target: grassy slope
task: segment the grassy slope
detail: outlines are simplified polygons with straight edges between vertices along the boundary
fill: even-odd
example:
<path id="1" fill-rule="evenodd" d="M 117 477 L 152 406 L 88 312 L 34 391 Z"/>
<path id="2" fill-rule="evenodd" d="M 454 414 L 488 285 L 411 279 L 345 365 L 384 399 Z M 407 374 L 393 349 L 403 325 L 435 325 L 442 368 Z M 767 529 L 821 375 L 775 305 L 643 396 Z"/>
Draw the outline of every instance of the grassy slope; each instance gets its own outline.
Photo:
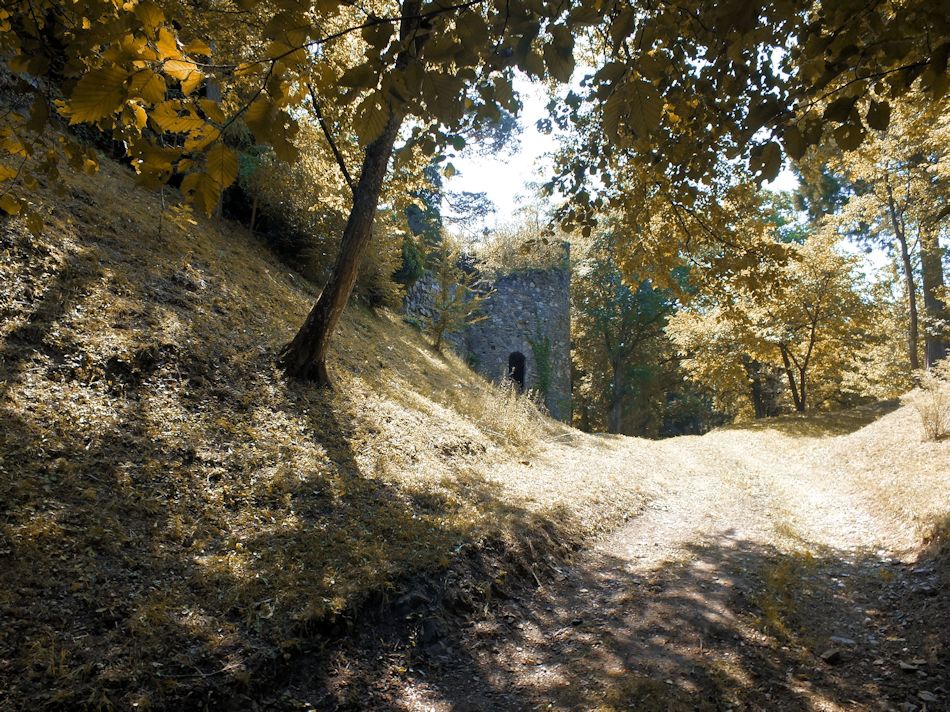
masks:
<path id="1" fill-rule="evenodd" d="M 98 177 L 69 175 L 66 195 L 40 194 L 35 201 L 49 215 L 43 236 L 33 238 L 18 219 L 0 225 L 0 709 L 169 706 L 265 680 L 273 662 L 292 656 L 302 640 L 337 615 L 351 616 L 370 595 L 398 594 L 407 577 L 438 574 L 482 548 L 502 553 L 501 567 L 527 576 L 552 553 L 569 548 L 631 516 L 665 481 L 711 467 L 741 467 L 739 457 L 805 457 L 864 492 L 896 526 L 923 528 L 950 509 L 946 443 L 924 443 L 912 409 L 784 419 L 664 443 L 585 435 L 539 417 L 524 400 L 512 400 L 453 359 L 434 355 L 417 332 L 392 315 L 350 307 L 332 354 L 333 393 L 285 381 L 274 367 L 274 354 L 301 322 L 316 293 L 241 229 L 228 223 L 174 224 L 155 194 L 136 188 L 126 171 L 106 163 Z M 708 454 L 724 449 L 737 457 L 720 463 Z"/>
<path id="2" fill-rule="evenodd" d="M 642 469 L 658 475 L 646 448 L 633 454 L 623 440 L 588 438 L 540 417 L 522 400 L 511 400 L 452 358 L 439 356 L 394 315 L 351 307 L 332 353 L 333 394 L 285 381 L 273 366 L 275 350 L 291 336 L 315 297 L 314 288 L 291 273 L 237 225 L 199 220 L 194 224 L 162 217 L 159 195 L 137 188 L 125 170 L 107 163 L 97 177 L 69 175 L 65 195 L 43 192 L 34 199 L 48 218 L 43 236 L 33 238 L 17 218 L 0 223 L 0 611 L 0 707 L 160 705 L 213 684 L 218 688 L 255 682 L 262 664 L 291 652 L 308 631 L 410 575 L 444 569 L 459 552 L 488 541 L 510 547 L 512 558 L 536 553 L 527 538 L 545 529 L 566 546 L 612 525 L 641 506 L 645 486 L 629 473 Z"/>

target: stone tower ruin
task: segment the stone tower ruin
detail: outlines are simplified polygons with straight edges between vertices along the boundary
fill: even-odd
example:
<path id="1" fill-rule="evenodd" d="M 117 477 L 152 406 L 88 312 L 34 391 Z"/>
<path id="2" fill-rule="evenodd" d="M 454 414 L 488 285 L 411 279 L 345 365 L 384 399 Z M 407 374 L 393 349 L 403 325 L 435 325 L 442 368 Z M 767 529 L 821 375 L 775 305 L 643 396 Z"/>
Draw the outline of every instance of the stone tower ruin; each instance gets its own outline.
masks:
<path id="1" fill-rule="evenodd" d="M 543 394 L 546 407 L 552 416 L 563 421 L 571 420 L 570 310 L 570 271 L 566 258 L 563 265 L 547 269 L 522 270 L 503 275 L 487 283 L 487 289 L 493 290 L 483 303 L 480 311 L 484 318 L 448 340 L 476 371 L 495 383 L 509 377 L 522 390 L 533 390 Z M 422 278 L 410 291 L 406 301 L 406 314 L 428 318 L 432 316 L 433 290 L 438 288 L 430 279 Z"/>

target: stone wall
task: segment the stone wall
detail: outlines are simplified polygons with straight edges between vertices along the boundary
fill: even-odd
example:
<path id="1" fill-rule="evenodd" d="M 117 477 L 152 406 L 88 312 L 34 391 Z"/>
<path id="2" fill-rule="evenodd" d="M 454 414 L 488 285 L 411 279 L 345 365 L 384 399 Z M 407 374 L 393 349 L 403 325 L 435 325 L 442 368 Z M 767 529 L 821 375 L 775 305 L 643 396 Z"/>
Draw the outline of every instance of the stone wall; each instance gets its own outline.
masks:
<path id="1" fill-rule="evenodd" d="M 421 277 L 408 289 L 403 304 L 405 314 L 424 328 L 428 326 L 435 315 L 434 306 L 439 288 L 438 281 L 433 275 L 426 273 Z M 465 334 L 461 333 L 446 333 L 442 338 L 448 343 L 461 355 L 466 356 Z"/>
<path id="2" fill-rule="evenodd" d="M 508 373 L 510 356 L 515 353 L 523 354 L 525 363 L 525 388 L 540 391 L 545 374 L 548 381 L 545 396 L 546 406 L 553 417 L 566 421 L 571 418 L 571 400 L 569 271 L 566 267 L 543 270 L 530 270 L 504 275 L 488 286 L 495 291 L 483 302 L 481 312 L 486 318 L 471 325 L 461 334 L 453 334 L 448 339 L 452 346 L 471 363 L 474 369 L 492 381 L 501 381 Z M 415 283 L 406 296 L 405 309 L 407 314 L 426 324 L 433 314 L 432 307 L 438 285 L 427 275 Z"/>
<path id="3" fill-rule="evenodd" d="M 569 273 L 566 269 L 521 271 L 502 277 L 493 284 L 494 292 L 483 304 L 482 312 L 487 318 L 470 326 L 465 333 L 466 349 L 474 368 L 492 381 L 499 381 L 508 373 L 509 359 L 513 353 L 521 353 L 525 359 L 525 388 L 542 390 L 541 376 L 548 371 L 545 401 L 551 416 L 563 420 L 570 420 L 570 328 Z"/>

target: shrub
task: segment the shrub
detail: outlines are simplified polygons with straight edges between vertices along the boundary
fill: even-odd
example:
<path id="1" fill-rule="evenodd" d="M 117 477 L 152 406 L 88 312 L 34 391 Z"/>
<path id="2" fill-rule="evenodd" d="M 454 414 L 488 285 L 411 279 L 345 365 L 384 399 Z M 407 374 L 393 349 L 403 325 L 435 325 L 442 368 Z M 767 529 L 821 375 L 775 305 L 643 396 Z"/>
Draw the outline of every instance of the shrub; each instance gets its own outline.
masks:
<path id="1" fill-rule="evenodd" d="M 920 389 L 913 401 L 914 405 L 920 416 L 927 439 L 934 440 L 939 440 L 950 436 L 950 359 L 945 359 L 920 376 Z"/>
<path id="2" fill-rule="evenodd" d="M 403 237 L 401 252 L 401 264 L 394 274 L 393 279 L 398 283 L 410 288 L 425 272 L 425 258 L 415 240 L 409 233 Z"/>
<path id="3" fill-rule="evenodd" d="M 489 384 L 484 388 L 453 394 L 452 405 L 456 411 L 474 421 L 480 429 L 499 443 L 518 453 L 529 454 L 545 441 L 545 436 L 550 425 L 539 393 L 530 390 L 523 393 L 513 381 L 507 379 L 498 384 Z"/>

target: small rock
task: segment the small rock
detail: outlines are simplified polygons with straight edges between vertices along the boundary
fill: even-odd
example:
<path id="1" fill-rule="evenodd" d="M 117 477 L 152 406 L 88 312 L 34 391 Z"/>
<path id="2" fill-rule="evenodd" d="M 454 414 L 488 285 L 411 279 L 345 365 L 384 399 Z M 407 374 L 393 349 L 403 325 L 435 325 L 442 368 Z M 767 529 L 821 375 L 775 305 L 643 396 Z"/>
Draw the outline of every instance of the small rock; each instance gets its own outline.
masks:
<path id="1" fill-rule="evenodd" d="M 925 702 L 932 703 L 938 702 L 937 696 L 932 693 L 928 691 L 921 690 L 917 693 L 918 698 Z"/>
<path id="2" fill-rule="evenodd" d="M 583 624 L 583 619 L 581 618 L 576 618 L 572 619 L 571 624 L 573 626 L 579 626 Z"/>
<path id="3" fill-rule="evenodd" d="M 857 645 L 856 641 L 847 637 L 832 635 L 829 640 L 840 645 L 849 646 L 853 646 Z"/>
<path id="4" fill-rule="evenodd" d="M 914 672 L 919 669 L 917 665 L 903 661 L 899 661 L 899 667 L 901 671 L 906 672 Z"/>
<path id="5" fill-rule="evenodd" d="M 833 648 L 829 648 L 820 654 L 819 657 L 825 662 L 832 665 L 842 662 L 843 658 L 840 650 Z"/>

